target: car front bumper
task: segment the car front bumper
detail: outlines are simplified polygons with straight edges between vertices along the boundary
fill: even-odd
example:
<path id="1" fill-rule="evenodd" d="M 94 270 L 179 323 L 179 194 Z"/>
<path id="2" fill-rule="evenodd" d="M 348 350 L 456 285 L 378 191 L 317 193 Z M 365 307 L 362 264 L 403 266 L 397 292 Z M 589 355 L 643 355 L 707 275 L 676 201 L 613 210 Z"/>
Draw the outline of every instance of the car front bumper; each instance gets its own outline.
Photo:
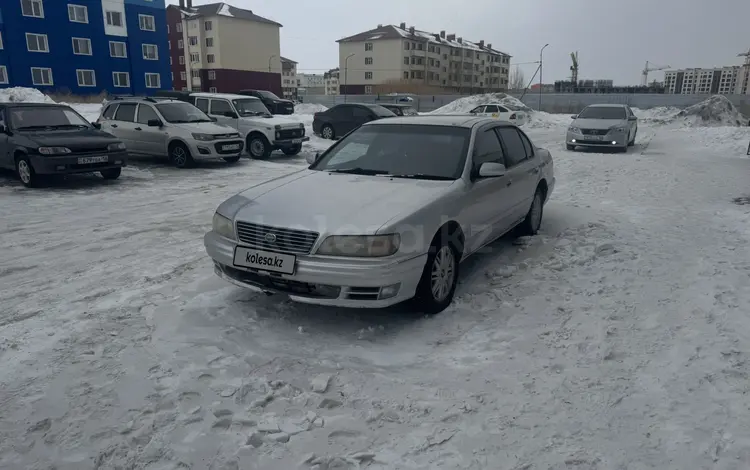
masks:
<path id="1" fill-rule="evenodd" d="M 109 152 L 98 155 L 73 155 L 57 156 L 29 155 L 35 173 L 40 174 L 63 174 L 90 173 L 127 166 L 127 159 L 128 155 L 127 151 L 122 151 L 118 152 Z M 97 156 L 107 156 L 107 162 L 87 163 L 79 163 L 79 158 L 86 158 Z"/>
<path id="2" fill-rule="evenodd" d="M 235 285 L 259 292 L 287 295 L 293 301 L 310 304 L 351 308 L 384 308 L 404 301 L 414 297 L 427 258 L 426 254 L 403 260 L 377 259 L 332 258 L 297 255 L 296 270 L 294 275 L 276 274 L 264 274 L 233 265 L 236 242 L 211 231 L 203 237 L 207 253 L 214 260 L 214 271 L 221 278 Z"/>
<path id="3" fill-rule="evenodd" d="M 274 140 L 273 143 L 274 147 L 280 149 L 291 148 L 301 144 L 310 140 L 310 136 L 304 136 L 297 138 L 292 139 L 288 139 Z"/>
<path id="4" fill-rule="evenodd" d="M 194 140 L 189 143 L 191 154 L 194 160 L 206 160 L 223 158 L 228 157 L 235 157 L 240 155 L 244 148 L 244 141 L 240 138 L 234 138 L 236 139 L 231 139 L 212 141 L 200 141 Z M 239 149 L 231 150 L 221 150 L 224 145 L 239 145 Z"/>
<path id="5" fill-rule="evenodd" d="M 627 146 L 627 142 L 628 132 L 610 132 L 606 135 L 600 136 L 586 135 L 579 133 L 567 131 L 566 136 L 566 144 L 569 145 L 585 147 L 602 147 L 617 148 Z"/>

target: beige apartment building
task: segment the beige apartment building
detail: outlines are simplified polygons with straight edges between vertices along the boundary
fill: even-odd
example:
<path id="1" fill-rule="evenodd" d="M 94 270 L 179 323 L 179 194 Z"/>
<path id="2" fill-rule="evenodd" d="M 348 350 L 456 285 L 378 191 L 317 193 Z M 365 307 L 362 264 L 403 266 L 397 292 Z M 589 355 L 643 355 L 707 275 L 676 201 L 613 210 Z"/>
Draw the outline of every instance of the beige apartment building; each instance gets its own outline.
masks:
<path id="1" fill-rule="evenodd" d="M 664 80 L 665 92 L 672 94 L 748 94 L 748 72 L 750 64 L 742 66 L 731 66 L 716 68 L 697 68 L 666 71 Z"/>
<path id="2" fill-rule="evenodd" d="M 281 56 L 282 80 L 282 89 L 283 97 L 287 99 L 296 99 L 298 93 L 299 79 L 297 73 L 297 62 Z"/>
<path id="3" fill-rule="evenodd" d="M 235 92 L 244 89 L 262 89 L 272 91 L 278 95 L 282 95 L 282 71 L 280 51 L 280 32 L 281 24 L 255 14 L 250 10 L 235 7 L 223 2 L 192 6 L 192 0 L 180 0 L 180 4 L 167 6 L 167 23 L 173 86 L 176 90 Z"/>
<path id="4" fill-rule="evenodd" d="M 380 25 L 374 29 L 339 40 L 340 90 L 341 94 L 373 94 L 384 85 L 399 85 L 412 91 L 430 92 L 436 90 L 460 93 L 474 93 L 506 91 L 508 86 L 510 55 L 495 49 L 483 40 L 476 42 L 466 40 L 453 34 L 425 32 L 402 23 L 398 25 Z"/>
<path id="5" fill-rule="evenodd" d="M 339 95 L 340 91 L 340 68 L 334 68 L 325 73 L 324 72 L 324 77 L 325 95 Z"/>

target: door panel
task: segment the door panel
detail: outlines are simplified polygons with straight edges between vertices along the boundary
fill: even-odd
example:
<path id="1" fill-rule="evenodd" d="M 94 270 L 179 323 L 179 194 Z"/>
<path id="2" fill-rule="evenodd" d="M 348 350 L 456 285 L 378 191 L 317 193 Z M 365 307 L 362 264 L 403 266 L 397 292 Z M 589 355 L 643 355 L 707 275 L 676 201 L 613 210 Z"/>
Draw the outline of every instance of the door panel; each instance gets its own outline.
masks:
<path id="1" fill-rule="evenodd" d="M 508 164 L 508 174 L 512 182 L 512 191 L 507 195 L 513 206 L 511 211 L 513 223 L 525 217 L 530 207 L 539 177 L 538 157 L 533 154 L 533 148 L 529 142 L 525 142 L 526 137 L 519 132 L 515 127 L 498 127 L 497 132 L 502 142 Z"/>
<path id="2" fill-rule="evenodd" d="M 123 103 L 118 106 L 113 119 L 109 122 L 111 128 L 117 137 L 124 142 L 129 152 L 141 153 L 138 140 L 135 129 L 135 117 L 137 108 L 137 104 L 133 103 Z"/>
<path id="3" fill-rule="evenodd" d="M 161 120 L 154 109 L 149 105 L 139 104 L 137 112 L 137 116 L 135 129 L 138 140 L 138 146 L 144 154 L 166 156 L 167 148 L 166 144 L 167 140 L 167 133 L 158 127 L 148 127 L 148 120 Z"/>
<path id="4" fill-rule="evenodd" d="M 218 124 L 227 125 L 235 129 L 239 129 L 239 120 L 228 116 L 224 113 L 232 112 L 236 112 L 228 100 L 221 99 L 211 99 L 209 106 L 209 116 L 216 118 Z"/>

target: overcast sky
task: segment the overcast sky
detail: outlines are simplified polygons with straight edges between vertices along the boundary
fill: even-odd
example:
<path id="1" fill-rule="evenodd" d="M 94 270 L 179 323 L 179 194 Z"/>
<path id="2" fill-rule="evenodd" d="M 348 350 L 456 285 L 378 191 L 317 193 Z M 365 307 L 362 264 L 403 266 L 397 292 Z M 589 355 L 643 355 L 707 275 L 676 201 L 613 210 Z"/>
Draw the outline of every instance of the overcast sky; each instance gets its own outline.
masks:
<path id="1" fill-rule="evenodd" d="M 234 0 L 229 3 L 281 23 L 281 54 L 298 62 L 299 72 L 320 73 L 338 65 L 337 39 L 375 28 L 379 24 L 397 24 L 404 22 L 419 29 L 433 32 L 446 31 L 473 41 L 485 40 L 496 48 L 512 55 L 511 64 L 538 61 L 540 48 L 546 43 L 550 44 L 544 52 L 544 83 L 569 77 L 570 53 L 578 50 L 580 66 L 579 78 L 612 79 L 618 84 L 638 84 L 646 61 L 675 68 L 739 65 L 743 61 L 736 54 L 750 50 L 750 1 L 746 0 L 445 0 Z M 520 65 L 529 80 L 537 65 Z M 649 79 L 663 79 L 663 72 L 649 74 Z M 203 0 L 193 0 L 194 5 L 216 2 Z"/>

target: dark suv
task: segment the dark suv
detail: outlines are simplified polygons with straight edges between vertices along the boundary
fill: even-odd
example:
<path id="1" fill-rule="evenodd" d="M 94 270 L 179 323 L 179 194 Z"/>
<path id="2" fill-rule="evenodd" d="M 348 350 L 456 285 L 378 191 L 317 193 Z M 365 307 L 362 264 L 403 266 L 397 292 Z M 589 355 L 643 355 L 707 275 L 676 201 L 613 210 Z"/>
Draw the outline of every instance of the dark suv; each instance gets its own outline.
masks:
<path id="1" fill-rule="evenodd" d="M 125 144 L 112 135 L 100 130 L 99 126 L 90 123 L 69 106 L 56 104 L 16 103 L 0 103 L 0 167 L 15 170 L 23 184 L 28 187 L 37 186 L 44 175 L 58 175 L 78 173 L 100 172 L 105 179 L 115 179 L 120 176 L 122 167 L 126 165 L 127 152 Z"/>
<path id="2" fill-rule="evenodd" d="M 340 138 L 349 132 L 370 121 L 396 116 L 393 112 L 380 105 L 374 104 L 348 103 L 336 105 L 324 111 L 315 113 L 313 123 L 313 132 L 318 135 L 326 139 L 335 139 Z"/>
<path id="3" fill-rule="evenodd" d="M 288 115 L 294 113 L 294 104 L 292 101 L 280 98 L 272 92 L 263 90 L 252 90 L 248 89 L 239 91 L 239 95 L 251 96 L 259 98 L 269 111 L 273 114 Z"/>

